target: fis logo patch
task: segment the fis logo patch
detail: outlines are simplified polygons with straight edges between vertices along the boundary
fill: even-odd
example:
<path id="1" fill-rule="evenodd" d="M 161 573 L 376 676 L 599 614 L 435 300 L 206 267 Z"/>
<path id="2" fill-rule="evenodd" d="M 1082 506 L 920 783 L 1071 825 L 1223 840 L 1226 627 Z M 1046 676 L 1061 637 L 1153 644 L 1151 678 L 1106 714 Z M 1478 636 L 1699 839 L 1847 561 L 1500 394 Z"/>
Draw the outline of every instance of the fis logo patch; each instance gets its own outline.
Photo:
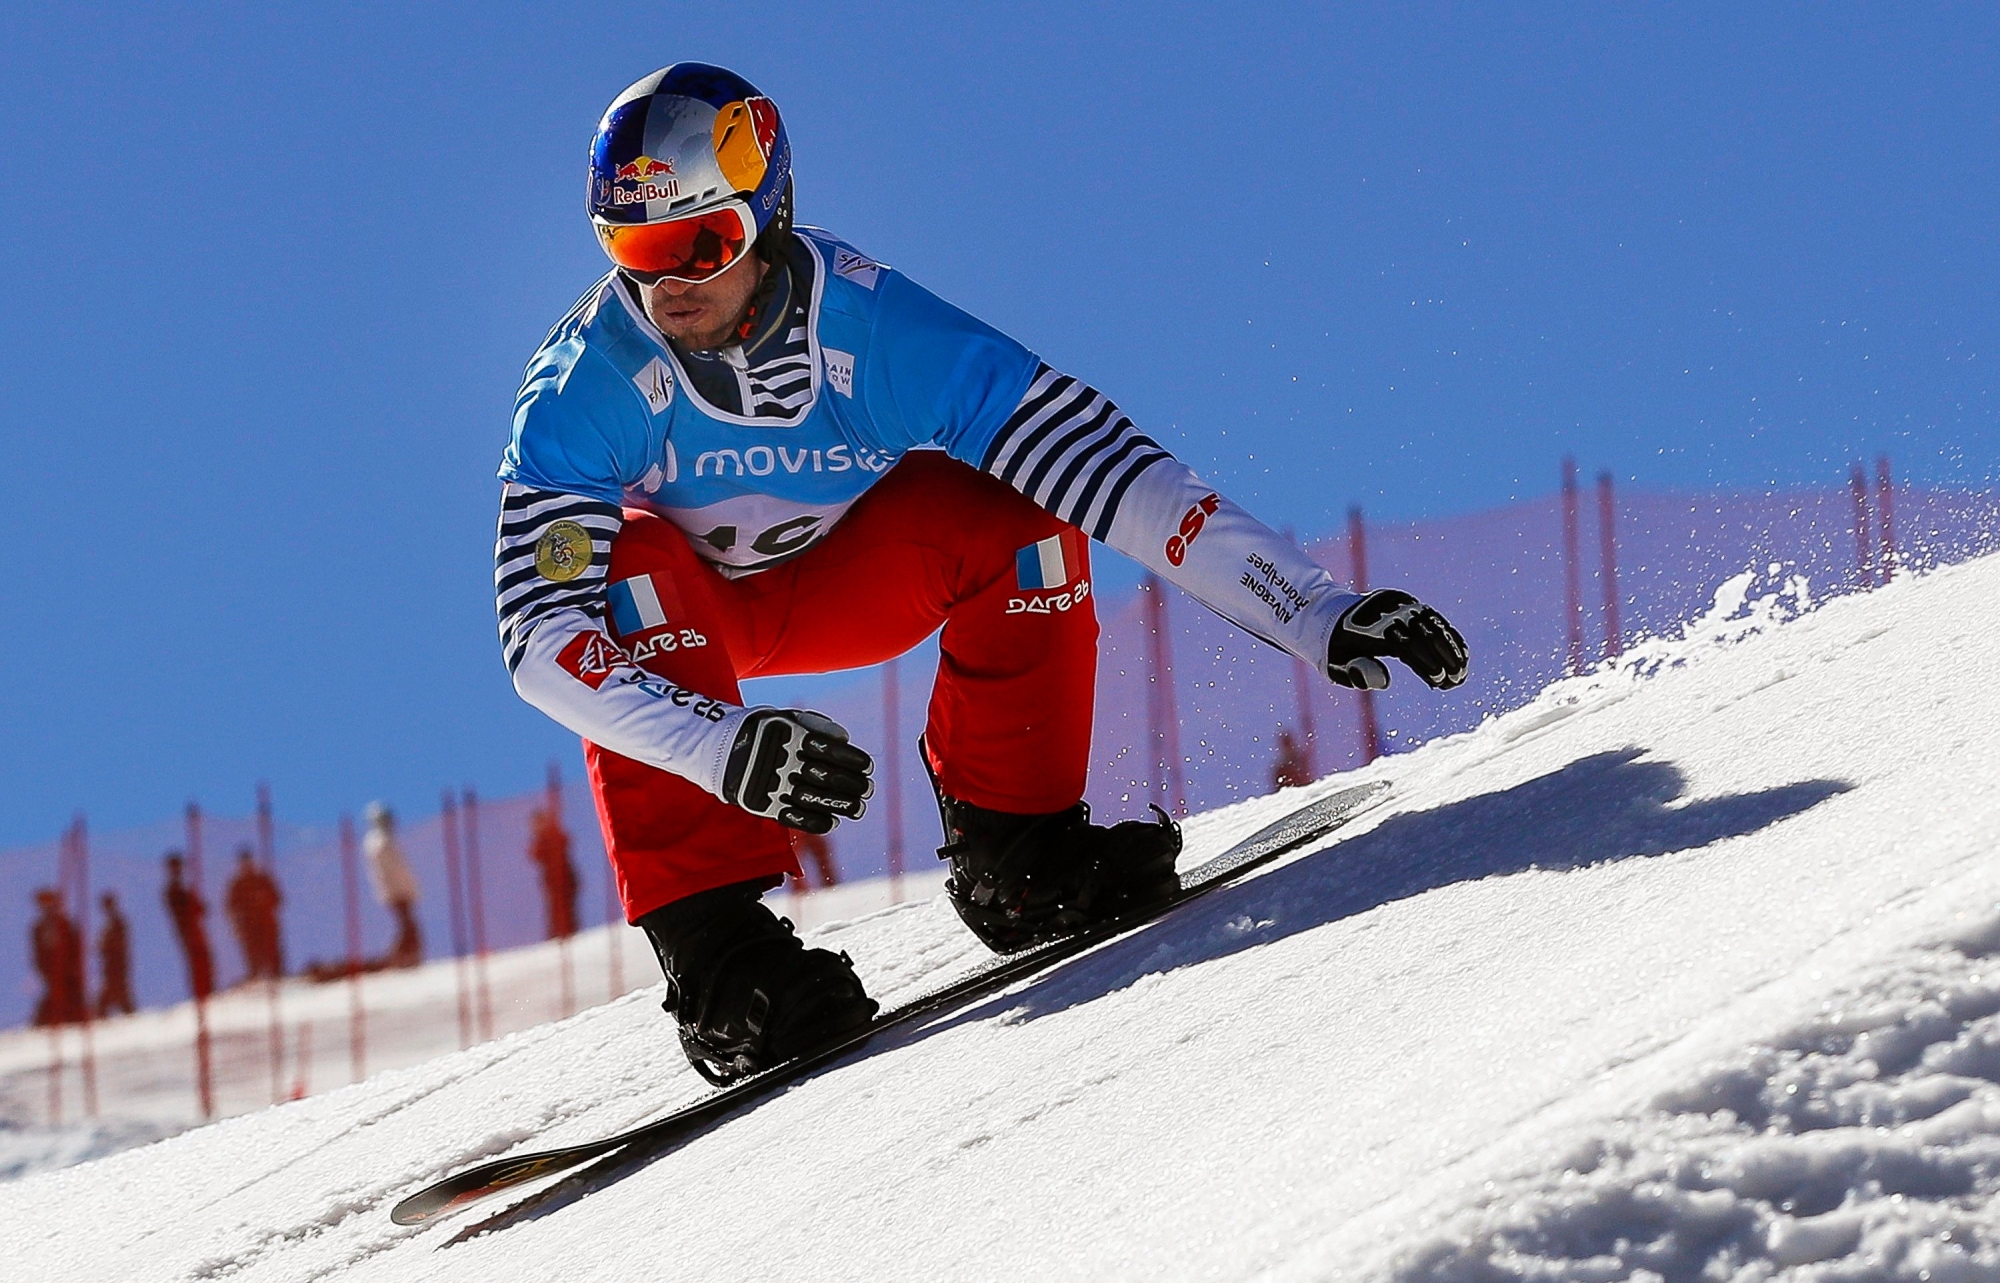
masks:
<path id="1" fill-rule="evenodd" d="M 661 358 L 655 357 L 635 376 L 633 381 L 645 398 L 652 414 L 658 414 L 666 410 L 673 400 L 675 388 L 675 378 L 672 371 Z"/>
<path id="2" fill-rule="evenodd" d="M 621 648 L 599 631 L 589 630 L 578 634 L 558 653 L 557 662 L 565 671 L 593 690 L 599 689 L 617 667 L 631 663 Z"/>
<path id="3" fill-rule="evenodd" d="M 835 249 L 833 270 L 835 274 L 871 290 L 876 287 L 880 272 L 887 266 L 849 249 Z"/>
<path id="4" fill-rule="evenodd" d="M 1081 531 L 1069 527 L 1056 535 L 1019 549 L 1016 556 L 1017 586 L 1022 592 L 1039 592 L 1063 588 L 1083 570 L 1084 562 Z"/>

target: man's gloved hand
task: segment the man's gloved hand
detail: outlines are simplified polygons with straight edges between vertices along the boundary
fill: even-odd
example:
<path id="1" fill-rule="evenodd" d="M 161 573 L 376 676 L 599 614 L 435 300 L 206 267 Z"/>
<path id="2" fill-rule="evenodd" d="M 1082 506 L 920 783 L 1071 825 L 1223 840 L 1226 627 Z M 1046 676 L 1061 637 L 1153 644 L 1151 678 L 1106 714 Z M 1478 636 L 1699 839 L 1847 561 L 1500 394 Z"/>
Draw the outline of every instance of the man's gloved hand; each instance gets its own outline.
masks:
<path id="1" fill-rule="evenodd" d="M 1458 686 L 1467 678 L 1468 652 L 1463 638 L 1441 614 L 1400 590 L 1386 589 L 1369 592 L 1342 614 L 1330 639 L 1327 672 L 1332 681 L 1351 688 L 1377 690 L 1389 686 L 1389 672 L 1381 657 L 1399 659 L 1432 688 L 1442 690 Z"/>
<path id="2" fill-rule="evenodd" d="M 859 819 L 865 811 L 865 799 L 872 794 L 872 758 L 849 742 L 846 730 L 824 715 L 806 710 L 757 709 L 751 712 L 739 731 L 725 769 L 723 799 L 751 813 L 812 834 L 827 834 L 841 818 Z"/>

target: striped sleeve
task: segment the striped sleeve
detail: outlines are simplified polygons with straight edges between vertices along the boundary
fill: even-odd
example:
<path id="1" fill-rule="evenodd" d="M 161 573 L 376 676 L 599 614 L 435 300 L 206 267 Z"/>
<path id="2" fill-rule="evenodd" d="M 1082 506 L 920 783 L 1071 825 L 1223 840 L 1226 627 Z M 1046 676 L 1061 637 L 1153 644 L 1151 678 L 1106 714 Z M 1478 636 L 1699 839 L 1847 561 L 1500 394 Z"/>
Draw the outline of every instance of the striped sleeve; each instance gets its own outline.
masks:
<path id="1" fill-rule="evenodd" d="M 1144 565 L 1243 629 L 1323 670 L 1331 632 L 1340 613 L 1357 600 L 1291 542 L 1212 489 L 1130 421 L 1108 398 L 1087 384 L 1040 364 L 1029 388 L 983 454 L 982 467 L 1057 516 Z"/>
<path id="2" fill-rule="evenodd" d="M 1041 364 L 1025 396 L 986 448 L 981 469 L 1001 479 L 1049 511 L 1100 541 L 1106 541 L 1124 496 L 1142 471 L 1172 456 L 1156 442 L 1138 430 L 1113 402 L 1089 385 Z"/>
<path id="3" fill-rule="evenodd" d="M 611 541 L 623 524 L 620 510 L 609 502 L 509 483 L 504 488 L 496 549 L 496 596 L 503 650 L 516 690 L 526 701 L 592 743 L 633 760 L 679 775 L 721 797 L 729 748 L 748 710 L 682 687 L 643 668 L 615 642 L 607 625 L 606 590 Z"/>
<path id="4" fill-rule="evenodd" d="M 560 611 L 574 608 L 596 622 L 604 619 L 606 578 L 611 542 L 622 526 L 622 515 L 615 505 L 581 496 L 545 491 L 510 482 L 504 484 L 495 549 L 496 604 L 503 655 L 509 672 L 517 671 L 528 640 L 537 624 Z M 550 557 L 574 558 L 588 540 L 589 559 L 570 575 L 567 565 L 557 568 L 561 579 L 543 575 L 536 559 L 546 540 Z M 564 522 L 573 530 L 557 529 Z"/>

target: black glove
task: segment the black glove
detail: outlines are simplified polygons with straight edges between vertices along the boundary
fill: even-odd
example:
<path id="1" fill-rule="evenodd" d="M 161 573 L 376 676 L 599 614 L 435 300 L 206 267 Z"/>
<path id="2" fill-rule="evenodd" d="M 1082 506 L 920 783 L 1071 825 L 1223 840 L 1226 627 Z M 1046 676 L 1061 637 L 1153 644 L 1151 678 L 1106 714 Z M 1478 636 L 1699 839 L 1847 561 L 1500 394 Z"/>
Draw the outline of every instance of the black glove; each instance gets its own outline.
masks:
<path id="1" fill-rule="evenodd" d="M 813 711 L 761 709 L 750 712 L 738 733 L 725 770 L 723 799 L 753 814 L 777 820 L 781 824 L 815 834 L 828 833 L 840 818 L 860 819 L 865 810 L 865 799 L 872 794 L 871 756 L 849 743 L 846 731 L 831 719 Z"/>
<path id="2" fill-rule="evenodd" d="M 1342 614 L 1330 639 L 1327 672 L 1332 681 L 1351 688 L 1377 690 L 1389 686 L 1389 671 L 1378 656 L 1399 659 L 1430 687 L 1444 691 L 1462 684 L 1467 676 L 1468 654 L 1464 639 L 1440 613 L 1404 592 L 1386 589 L 1369 592 Z"/>

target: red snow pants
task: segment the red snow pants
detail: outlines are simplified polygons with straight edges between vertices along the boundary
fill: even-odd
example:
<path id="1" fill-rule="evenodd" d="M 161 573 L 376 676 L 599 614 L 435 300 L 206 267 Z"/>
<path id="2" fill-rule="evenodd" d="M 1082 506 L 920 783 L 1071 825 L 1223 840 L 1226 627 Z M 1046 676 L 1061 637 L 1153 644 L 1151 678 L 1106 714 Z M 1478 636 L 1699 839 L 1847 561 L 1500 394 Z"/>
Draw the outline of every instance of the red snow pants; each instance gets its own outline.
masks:
<path id="1" fill-rule="evenodd" d="M 1044 813 L 1072 806 L 1083 795 L 1092 720 L 1098 627 L 1089 593 L 1087 542 L 1082 534 L 998 480 L 935 451 L 911 452 L 852 506 L 829 535 L 793 560 L 743 578 L 727 580 L 697 556 L 683 531 L 658 516 L 630 509 L 610 552 L 609 583 L 649 575 L 667 624 L 614 637 L 650 672 L 706 696 L 741 704 L 740 679 L 861 668 L 905 653 L 941 627 L 941 660 L 929 707 L 926 742 L 943 787 L 953 797 L 1003 812 Z M 799 872 L 787 828 L 730 806 L 691 782 L 585 741 L 586 760 L 607 849 L 628 921 L 690 894 L 736 882 Z M 861 748 L 880 753 L 874 726 L 850 726 Z"/>

